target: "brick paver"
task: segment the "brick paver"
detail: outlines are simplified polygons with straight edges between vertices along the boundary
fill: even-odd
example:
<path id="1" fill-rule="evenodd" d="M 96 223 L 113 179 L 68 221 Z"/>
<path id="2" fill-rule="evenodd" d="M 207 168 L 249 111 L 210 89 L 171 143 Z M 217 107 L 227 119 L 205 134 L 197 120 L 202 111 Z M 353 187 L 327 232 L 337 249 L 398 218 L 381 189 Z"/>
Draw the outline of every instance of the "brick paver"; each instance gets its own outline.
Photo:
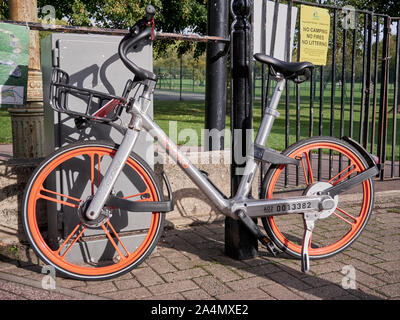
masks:
<path id="1" fill-rule="evenodd" d="M 259 256 L 251 260 L 235 261 L 224 254 L 223 240 L 224 228 L 223 222 L 166 230 L 155 252 L 136 269 L 118 278 L 100 282 L 88 282 L 61 278 L 57 278 L 57 285 L 61 291 L 53 292 L 40 289 L 40 282 L 43 277 L 38 266 L 20 263 L 16 260 L 8 260 L 0 257 L 0 299 L 63 299 L 86 294 L 90 297 L 111 299 L 188 300 L 200 299 L 247 300 L 285 300 L 292 299 L 309 300 L 332 299 L 350 300 L 367 299 L 400 299 L 400 241 L 398 228 L 400 224 L 400 203 L 394 203 L 391 207 L 375 209 L 367 228 L 353 245 L 342 253 L 325 260 L 311 261 L 311 273 L 305 274 L 300 271 L 300 261 L 292 258 L 283 253 L 275 257 L 270 256 L 265 249 L 260 246 Z M 346 289 L 342 284 L 347 282 L 344 266 L 352 266 L 355 271 L 355 286 Z M 329 229 L 325 224 L 319 236 L 329 238 Z M 299 233 L 300 228 L 289 228 Z M 334 227 L 333 235 L 337 233 L 338 228 Z M 11 281 L 18 276 L 18 282 Z"/>

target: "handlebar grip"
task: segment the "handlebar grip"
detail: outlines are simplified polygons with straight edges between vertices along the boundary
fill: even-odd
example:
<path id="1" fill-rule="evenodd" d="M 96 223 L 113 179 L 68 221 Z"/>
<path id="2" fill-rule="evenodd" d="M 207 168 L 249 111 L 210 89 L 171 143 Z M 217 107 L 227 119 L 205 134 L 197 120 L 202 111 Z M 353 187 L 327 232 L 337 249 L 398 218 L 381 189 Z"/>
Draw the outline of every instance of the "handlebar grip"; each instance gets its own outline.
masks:
<path id="1" fill-rule="evenodd" d="M 121 41 L 119 45 L 118 52 L 121 59 L 124 64 L 129 70 L 135 74 L 135 81 L 149 80 L 156 81 L 158 77 L 150 71 L 141 68 L 128 58 L 127 54 L 130 48 L 134 47 L 138 43 L 150 37 L 152 41 L 154 38 L 154 22 L 153 20 L 156 13 L 154 6 L 150 5 L 146 5 L 146 13 L 144 17 L 137 22 L 133 28 L 130 28 L 130 33 L 124 37 Z M 147 28 L 151 23 L 153 24 L 153 28 Z"/>
<path id="2" fill-rule="evenodd" d="M 153 19 L 156 13 L 156 11 L 154 7 L 155 6 L 149 5 L 147 5 L 145 11 L 146 9 L 146 13 L 145 20 L 146 18 L 147 22 L 149 22 Z"/>
<path id="3" fill-rule="evenodd" d="M 141 68 L 128 58 L 127 55 L 128 51 L 136 44 L 142 41 L 151 36 L 151 29 L 148 29 L 133 37 L 130 35 L 126 35 L 122 40 L 119 45 L 118 52 L 121 59 L 124 64 L 131 72 L 135 74 L 135 81 L 149 80 L 156 81 L 158 77 L 150 71 Z"/>

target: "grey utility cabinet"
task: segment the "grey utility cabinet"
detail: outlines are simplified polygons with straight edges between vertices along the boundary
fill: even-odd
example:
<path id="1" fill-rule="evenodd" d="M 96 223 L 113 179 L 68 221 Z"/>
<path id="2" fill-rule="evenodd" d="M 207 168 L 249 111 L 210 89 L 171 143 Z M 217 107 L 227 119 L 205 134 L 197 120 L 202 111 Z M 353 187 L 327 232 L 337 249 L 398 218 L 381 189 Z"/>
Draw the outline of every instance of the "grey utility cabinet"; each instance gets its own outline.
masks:
<path id="1" fill-rule="evenodd" d="M 122 95 L 127 80 L 135 76 L 124 66 L 118 55 L 118 46 L 122 37 L 116 36 L 65 34 L 54 33 L 41 40 L 41 58 L 43 77 L 45 116 L 46 153 L 72 142 L 86 140 L 104 140 L 120 143 L 123 137 L 122 133 L 115 129 L 102 124 L 98 124 L 82 130 L 77 130 L 74 120 L 67 115 L 53 111 L 49 105 L 50 86 L 52 67 L 59 67 L 70 75 L 70 84 L 79 87 L 98 91 L 118 96 Z M 76 170 L 79 164 L 72 163 L 61 168 L 58 173 L 49 179 L 48 183 L 53 190 L 61 193 L 66 189 L 82 199 L 90 195 L 91 187 L 88 182 L 89 168 L 84 172 Z M 108 244 L 106 239 L 96 236 L 103 232 L 95 229 L 87 229 L 83 235 L 96 239 L 83 244 L 79 243 L 68 253 L 68 261 L 78 261 L 83 259 L 89 262 L 101 259 L 108 259 L 115 253 L 115 249 Z M 116 212 L 110 220 L 117 231 L 127 235 L 121 239 L 128 249 L 132 250 L 140 243 L 144 236 L 133 231 L 137 229 L 145 229 L 150 221 L 151 215 L 144 213 L 134 214 L 135 226 L 133 226 L 133 215 L 126 212 Z M 47 216 L 49 227 L 49 237 L 55 238 L 61 234 L 68 235 L 79 222 L 79 218 L 72 208 L 63 208 L 58 204 L 50 202 L 47 205 Z M 150 166 L 154 167 L 154 156 L 152 140 L 148 134 L 142 132 L 136 145 L 134 151 L 147 161 Z M 152 70 L 152 45 L 146 45 L 137 52 L 132 52 L 127 56 L 143 68 Z M 123 174 L 116 186 L 120 197 L 135 194 L 135 187 L 138 183 L 134 174 L 128 172 Z M 101 160 L 101 175 L 111 160 L 104 157 Z M 82 101 L 73 99 L 68 101 L 77 109 Z M 121 116 L 121 120 L 126 123 L 131 119 L 124 111 Z M 154 106 L 150 106 L 148 113 L 152 116 Z M 71 191 L 73 184 L 76 189 Z M 57 241 L 56 238 L 49 241 Z M 86 106 L 82 105 L 83 111 Z"/>

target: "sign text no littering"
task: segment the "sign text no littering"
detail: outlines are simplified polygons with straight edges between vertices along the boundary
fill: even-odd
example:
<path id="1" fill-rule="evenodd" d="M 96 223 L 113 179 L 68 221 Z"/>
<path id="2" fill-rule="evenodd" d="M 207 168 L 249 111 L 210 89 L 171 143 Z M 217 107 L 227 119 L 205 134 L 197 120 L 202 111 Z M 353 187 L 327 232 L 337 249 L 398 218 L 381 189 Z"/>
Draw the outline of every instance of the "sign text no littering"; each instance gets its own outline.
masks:
<path id="1" fill-rule="evenodd" d="M 326 65 L 330 28 L 330 17 L 328 9 L 317 8 L 311 6 L 301 5 L 300 22 L 300 61 L 308 61 L 316 65 Z"/>

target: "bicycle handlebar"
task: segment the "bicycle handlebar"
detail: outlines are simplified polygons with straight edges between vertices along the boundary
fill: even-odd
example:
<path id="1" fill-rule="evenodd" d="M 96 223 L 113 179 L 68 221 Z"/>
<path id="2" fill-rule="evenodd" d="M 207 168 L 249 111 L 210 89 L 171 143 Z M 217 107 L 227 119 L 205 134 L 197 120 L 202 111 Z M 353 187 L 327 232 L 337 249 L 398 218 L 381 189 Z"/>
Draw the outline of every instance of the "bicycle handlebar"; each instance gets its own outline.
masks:
<path id="1" fill-rule="evenodd" d="M 152 72 L 139 67 L 132 61 L 127 57 L 127 53 L 132 47 L 140 42 L 150 38 L 153 40 L 153 28 L 148 28 L 149 24 L 153 21 L 156 11 L 152 5 L 148 5 L 146 8 L 146 15 L 136 23 L 134 27 L 130 29 L 130 33 L 124 37 L 121 41 L 119 45 L 118 52 L 121 59 L 124 64 L 135 76 L 135 81 L 139 81 L 148 80 L 157 81 L 157 76 Z"/>

